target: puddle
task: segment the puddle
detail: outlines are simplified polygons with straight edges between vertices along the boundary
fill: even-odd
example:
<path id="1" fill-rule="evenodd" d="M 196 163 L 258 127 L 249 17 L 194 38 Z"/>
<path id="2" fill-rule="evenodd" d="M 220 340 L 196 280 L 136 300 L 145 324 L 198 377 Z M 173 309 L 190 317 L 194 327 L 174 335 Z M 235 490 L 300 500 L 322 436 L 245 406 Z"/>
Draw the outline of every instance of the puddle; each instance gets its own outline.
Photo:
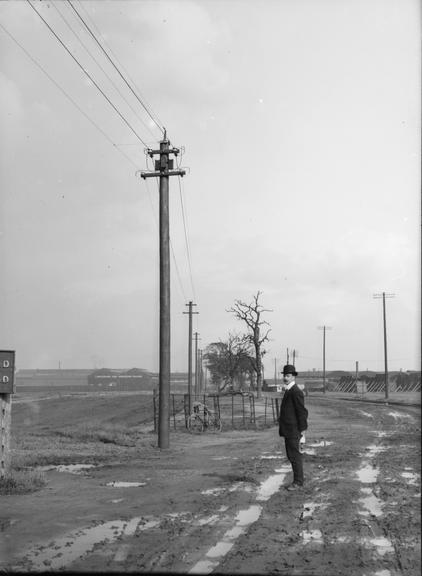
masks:
<path id="1" fill-rule="evenodd" d="M 374 576 L 391 576 L 391 572 L 387 569 L 383 569 L 374 573 Z"/>
<path id="2" fill-rule="evenodd" d="M 282 458 L 281 454 L 280 456 L 276 455 L 262 455 L 257 458 L 263 460 L 281 459 Z"/>
<path id="3" fill-rule="evenodd" d="M 59 472 L 65 472 L 75 474 L 83 474 L 86 470 L 91 469 L 97 466 L 93 464 L 70 464 L 68 465 L 51 465 L 41 466 L 37 467 L 37 470 L 44 471 L 50 471 L 55 470 Z"/>
<path id="4" fill-rule="evenodd" d="M 236 460 L 239 458 L 237 457 L 227 456 L 223 456 L 221 457 L 212 457 L 212 460 Z"/>
<path id="5" fill-rule="evenodd" d="M 394 552 L 394 548 L 390 540 L 384 537 L 377 537 L 375 538 L 364 539 L 363 542 L 365 544 L 369 544 L 375 548 L 377 553 L 382 556 L 387 553 Z"/>
<path id="6" fill-rule="evenodd" d="M 223 557 L 230 551 L 238 537 L 246 532 L 248 526 L 257 521 L 262 511 L 262 507 L 258 505 L 251 505 L 248 509 L 240 511 L 235 518 L 236 522 L 235 526 L 226 532 L 218 543 L 209 549 L 205 558 L 194 565 L 189 572 L 193 574 L 209 574 L 214 571 Z"/>
<path id="7" fill-rule="evenodd" d="M 319 543 L 323 543 L 323 539 L 321 531 L 317 529 L 309 531 L 302 531 L 301 534 L 303 539 L 303 543 L 306 544 L 311 542 L 321 544 Z"/>
<path id="8" fill-rule="evenodd" d="M 201 495 L 216 496 L 225 492 L 232 492 L 237 491 L 242 489 L 246 492 L 250 492 L 254 491 L 254 487 L 250 484 L 243 482 L 236 482 L 230 487 L 218 487 L 205 490 L 201 491 Z"/>
<path id="9" fill-rule="evenodd" d="M 258 490 L 257 495 L 257 501 L 265 501 L 269 499 L 274 493 L 278 491 L 283 484 L 286 476 L 286 474 L 290 472 L 291 468 L 290 466 L 286 466 L 275 470 L 276 474 L 271 476 L 263 482 L 261 484 Z"/>
<path id="10" fill-rule="evenodd" d="M 409 480 L 409 484 L 416 485 L 418 482 L 418 476 L 416 473 L 410 472 L 404 472 L 400 475 L 404 478 L 408 480 Z"/>
<path id="11" fill-rule="evenodd" d="M 320 447 L 324 447 L 332 445 L 334 443 L 331 441 L 327 441 L 323 440 L 319 442 L 314 442 L 307 445 L 310 447 L 315 448 Z"/>
<path id="12" fill-rule="evenodd" d="M 144 486 L 147 484 L 144 482 L 130 482 L 118 481 L 114 481 L 106 484 L 106 486 L 116 487 L 119 488 L 140 487 Z"/>
<path id="13" fill-rule="evenodd" d="M 372 444 L 374 445 L 369 445 L 366 449 L 365 455 L 370 457 L 382 452 L 384 452 L 388 449 L 384 446 L 383 446 Z"/>
<path id="14" fill-rule="evenodd" d="M 207 518 L 201 519 L 198 521 L 198 525 L 202 526 L 205 525 L 210 525 L 214 524 L 219 520 L 219 516 L 217 515 L 213 515 Z"/>
<path id="15" fill-rule="evenodd" d="M 118 498 L 120 499 L 115 499 L 111 500 L 111 503 L 116 504 L 120 503 L 120 502 L 124 501 L 124 498 Z"/>
<path id="16" fill-rule="evenodd" d="M 213 572 L 221 560 L 232 548 L 236 539 L 247 531 L 248 526 L 257 521 L 261 514 L 262 510 L 262 506 L 258 505 L 252 505 L 247 509 L 240 511 L 235 518 L 235 524 L 231 529 L 227 530 L 220 541 L 209 549 L 204 558 L 196 563 L 188 573 L 195 574 L 209 574 Z M 261 484 L 257 492 L 257 501 L 266 501 L 277 491 L 283 483 L 286 475 L 290 470 L 290 466 L 286 466 L 275 470 L 276 474 L 272 475 Z M 222 511 L 228 510 L 226 506 L 224 508 Z"/>
<path id="17" fill-rule="evenodd" d="M 312 502 L 309 503 L 304 503 L 303 507 L 304 509 L 301 516 L 302 519 L 309 517 L 312 517 L 313 514 L 317 508 L 322 506 L 316 504 Z"/>
<path id="18" fill-rule="evenodd" d="M 124 536 L 130 536 L 135 534 L 136 530 L 145 530 L 159 525 L 159 521 L 146 521 L 141 517 L 136 517 L 129 520 L 117 520 L 111 521 L 89 528 L 83 529 L 73 533 L 70 533 L 48 545 L 48 548 L 38 546 L 31 551 L 25 556 L 25 560 L 29 561 L 33 568 L 40 570 L 58 570 L 67 566 L 84 555 L 93 550 L 96 545 L 101 543 L 114 541 Z"/>
<path id="19" fill-rule="evenodd" d="M 402 419 L 413 419 L 411 415 L 393 411 L 392 411 L 388 413 L 388 415 L 393 417 L 395 420 Z"/>
<path id="20" fill-rule="evenodd" d="M 359 479 L 363 483 L 375 483 L 377 479 L 379 472 L 378 468 L 374 467 L 370 464 L 366 464 L 357 471 L 356 473 Z"/>
<path id="21" fill-rule="evenodd" d="M 382 503 L 373 493 L 371 488 L 362 488 L 361 491 L 364 494 L 366 494 L 366 496 L 359 499 L 359 502 L 361 502 L 365 510 L 360 514 L 365 515 L 372 515 L 378 517 L 383 514 L 382 509 Z"/>
<path id="22" fill-rule="evenodd" d="M 373 418 L 373 415 L 362 410 L 358 411 L 363 415 L 370 418 Z"/>
<path id="23" fill-rule="evenodd" d="M 225 488 L 221 488 L 215 488 L 209 489 L 202 491 L 201 492 L 202 495 L 210 495 L 214 496 L 223 493 L 225 490 Z"/>

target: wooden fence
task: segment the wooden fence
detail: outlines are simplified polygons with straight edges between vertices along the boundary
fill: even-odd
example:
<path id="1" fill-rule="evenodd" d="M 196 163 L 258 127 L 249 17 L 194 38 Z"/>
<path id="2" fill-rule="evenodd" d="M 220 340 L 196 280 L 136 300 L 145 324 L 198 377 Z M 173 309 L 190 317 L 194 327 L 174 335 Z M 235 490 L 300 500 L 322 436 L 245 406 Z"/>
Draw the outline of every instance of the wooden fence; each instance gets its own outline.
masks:
<path id="1" fill-rule="evenodd" d="M 222 422 L 222 430 L 233 429 L 260 428 L 277 425 L 280 400 L 279 398 L 265 397 L 258 400 L 253 396 L 231 395 L 224 396 L 220 395 L 202 395 L 197 397 L 191 396 L 191 407 L 195 401 L 201 402 L 217 414 Z M 187 429 L 187 423 L 189 416 L 189 398 L 187 394 L 170 394 L 170 424 L 173 429 Z M 159 393 L 155 391 L 153 396 L 154 430 L 158 431 Z"/>

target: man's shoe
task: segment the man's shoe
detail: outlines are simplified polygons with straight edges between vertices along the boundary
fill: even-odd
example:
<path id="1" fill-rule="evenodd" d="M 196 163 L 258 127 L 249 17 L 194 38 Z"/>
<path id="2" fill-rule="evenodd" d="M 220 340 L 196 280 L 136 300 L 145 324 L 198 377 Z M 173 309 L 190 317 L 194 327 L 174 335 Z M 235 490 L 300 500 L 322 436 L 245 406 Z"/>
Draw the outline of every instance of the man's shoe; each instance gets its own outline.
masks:
<path id="1" fill-rule="evenodd" d="M 291 491 L 296 491 L 302 488 L 303 486 L 300 484 L 294 482 L 286 487 L 286 490 Z"/>

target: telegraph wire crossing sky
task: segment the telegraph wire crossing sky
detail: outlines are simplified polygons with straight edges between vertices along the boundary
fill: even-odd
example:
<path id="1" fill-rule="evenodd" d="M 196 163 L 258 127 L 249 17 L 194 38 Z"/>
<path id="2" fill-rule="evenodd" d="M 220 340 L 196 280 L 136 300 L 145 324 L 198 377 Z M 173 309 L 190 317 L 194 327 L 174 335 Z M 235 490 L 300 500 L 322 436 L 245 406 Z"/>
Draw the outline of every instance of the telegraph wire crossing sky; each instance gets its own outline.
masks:
<path id="1" fill-rule="evenodd" d="M 416 0 L 320 1 L 267 0 L 185 1 L 122 0 L 104 3 L 97 0 L 32 1 L 0 3 L 1 251 L 2 270 L 0 348 L 16 350 L 17 368 L 158 368 L 159 272 L 158 235 L 158 183 L 140 180 L 138 171 L 154 169 L 145 149 L 156 149 L 166 130 L 172 145 L 182 150 L 176 163 L 188 171 L 185 177 L 170 179 L 172 371 L 187 371 L 188 329 L 186 303 L 195 301 L 194 331 L 200 334 L 200 348 L 245 329 L 228 311 L 237 298 L 248 303 L 259 290 L 271 330 L 264 360 L 266 378 L 273 376 L 275 362 L 281 367 L 288 349 L 297 351 L 297 371 L 322 368 L 322 333 L 318 326 L 331 326 L 326 336 L 326 370 L 354 370 L 357 360 L 361 370 L 384 370 L 382 304 L 372 296 L 384 292 L 396 295 L 386 303 L 390 370 L 420 370 L 420 6 Z"/>

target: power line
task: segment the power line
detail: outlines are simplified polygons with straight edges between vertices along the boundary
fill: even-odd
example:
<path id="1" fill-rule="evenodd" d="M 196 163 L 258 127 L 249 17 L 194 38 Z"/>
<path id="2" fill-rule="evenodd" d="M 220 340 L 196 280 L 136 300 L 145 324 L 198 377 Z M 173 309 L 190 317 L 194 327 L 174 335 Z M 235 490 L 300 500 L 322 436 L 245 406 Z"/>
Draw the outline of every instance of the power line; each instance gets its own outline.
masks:
<path id="1" fill-rule="evenodd" d="M 156 125 L 161 131 L 164 135 L 164 129 L 158 122 L 152 114 L 148 108 L 135 92 L 132 87 L 103 47 L 81 15 L 79 13 L 70 0 L 67 0 L 68 3 L 77 15 L 89 33 L 112 65 L 133 94 L 138 101 Z"/>
<path id="2" fill-rule="evenodd" d="M 89 49 L 77 33 L 66 19 L 55 3 L 53 3 L 53 6 L 61 18 L 69 29 L 85 50 L 90 57 L 97 65 L 107 78 L 118 93 L 126 103 L 138 119 L 143 125 L 150 133 L 154 138 L 155 136 L 148 125 L 139 117 L 136 111 L 116 84 L 99 62 L 95 56 L 91 53 Z"/>
<path id="3" fill-rule="evenodd" d="M 139 88 L 136 83 L 131 77 L 128 71 L 108 44 L 103 35 L 93 20 L 90 16 L 88 12 L 84 7 L 81 0 L 77 0 L 80 7 L 85 14 L 87 19 L 89 20 L 92 26 L 97 32 L 101 40 L 103 45 L 107 47 L 109 53 L 113 55 L 115 62 L 117 62 L 122 70 L 124 71 L 126 76 L 130 81 L 131 83 L 136 89 L 141 98 L 150 110 L 152 110 L 152 106 L 147 101 L 145 97 Z M 164 130 L 164 125 L 161 121 L 156 113 L 154 111 L 154 115 L 157 119 L 159 124 L 158 128 L 162 131 Z"/>
<path id="4" fill-rule="evenodd" d="M 194 287 L 192 271 L 191 264 L 190 251 L 188 237 L 186 222 L 184 207 L 183 203 L 182 188 L 180 175 L 178 179 L 179 185 L 179 189 L 181 205 L 182 215 L 184 230 L 185 240 L 187 253 L 187 257 L 190 277 L 193 295 L 195 300 L 196 300 L 195 290 Z"/>
<path id="5" fill-rule="evenodd" d="M 135 168 L 139 168 L 130 157 L 123 152 L 118 146 L 98 124 L 84 111 L 66 91 L 43 67 L 24 47 L 0 22 L 0 26 L 3 30 L 16 44 L 25 54 L 46 76 L 62 93 L 75 107 L 106 139 L 109 143 L 125 157 Z"/>
<path id="6" fill-rule="evenodd" d="M 112 107 L 119 116 L 138 139 L 145 147 L 149 147 L 134 129 L 125 117 L 121 113 L 89 73 L 82 65 L 48 23 L 43 17 L 35 8 L 31 3 L 30 0 L 27 0 L 27 2 L 47 27 L 57 40 L 63 47 L 75 62 L 78 66 L 91 81 L 99 91 Z"/>

